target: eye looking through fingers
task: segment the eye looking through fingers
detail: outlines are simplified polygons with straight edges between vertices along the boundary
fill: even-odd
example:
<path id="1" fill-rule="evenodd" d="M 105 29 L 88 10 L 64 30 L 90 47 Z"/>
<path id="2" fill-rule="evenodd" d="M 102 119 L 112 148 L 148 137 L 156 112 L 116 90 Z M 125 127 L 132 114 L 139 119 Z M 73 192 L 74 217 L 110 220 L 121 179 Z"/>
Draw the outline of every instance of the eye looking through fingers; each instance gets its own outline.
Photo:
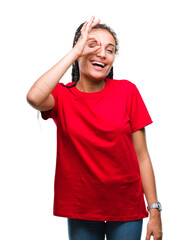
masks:
<path id="1" fill-rule="evenodd" d="M 88 46 L 91 48 L 98 46 L 98 44 L 96 40 L 89 40 L 88 42 Z"/>

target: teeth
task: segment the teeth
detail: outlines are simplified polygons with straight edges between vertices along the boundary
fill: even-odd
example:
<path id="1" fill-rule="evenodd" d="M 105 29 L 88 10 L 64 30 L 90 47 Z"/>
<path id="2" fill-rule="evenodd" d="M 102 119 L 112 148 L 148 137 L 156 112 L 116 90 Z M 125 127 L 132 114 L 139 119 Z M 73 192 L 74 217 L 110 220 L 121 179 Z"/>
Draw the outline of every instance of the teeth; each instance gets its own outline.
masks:
<path id="1" fill-rule="evenodd" d="M 100 65 L 104 67 L 105 65 L 105 64 L 98 62 L 92 62 L 92 64 L 96 64 Z"/>

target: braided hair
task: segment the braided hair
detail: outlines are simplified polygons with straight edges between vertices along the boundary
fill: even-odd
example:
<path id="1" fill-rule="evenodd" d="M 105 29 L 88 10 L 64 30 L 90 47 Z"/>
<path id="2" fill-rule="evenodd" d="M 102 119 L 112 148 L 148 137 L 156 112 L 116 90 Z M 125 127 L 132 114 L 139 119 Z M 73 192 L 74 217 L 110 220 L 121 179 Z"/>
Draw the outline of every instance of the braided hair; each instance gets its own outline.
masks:
<path id="1" fill-rule="evenodd" d="M 67 86 L 65 85 L 63 86 L 70 88 L 70 87 L 74 87 L 79 80 L 80 78 L 79 65 L 77 59 L 72 65 L 72 74 L 71 72 L 72 77 L 72 81 L 75 84 Z M 95 26 L 91 29 L 103 29 L 107 31 L 114 37 L 115 43 L 115 53 L 119 52 L 118 51 L 118 41 L 116 33 L 108 26 L 104 24 L 99 24 Z M 81 35 L 81 30 L 84 24 L 83 22 L 77 29 L 75 33 L 75 36 L 73 42 L 73 47 L 75 46 L 78 40 Z M 107 78 L 113 79 L 113 66 L 112 66 L 108 75 L 107 74 Z"/>

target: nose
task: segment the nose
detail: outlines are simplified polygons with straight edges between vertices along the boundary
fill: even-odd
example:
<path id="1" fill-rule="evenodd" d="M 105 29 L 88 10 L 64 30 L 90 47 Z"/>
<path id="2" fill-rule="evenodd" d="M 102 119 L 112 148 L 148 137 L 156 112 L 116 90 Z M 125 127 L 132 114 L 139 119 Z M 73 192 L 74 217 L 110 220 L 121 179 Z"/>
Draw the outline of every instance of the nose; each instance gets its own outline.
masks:
<path id="1" fill-rule="evenodd" d="M 97 52 L 97 56 L 101 58 L 105 58 L 105 50 L 101 45 L 101 47 Z"/>

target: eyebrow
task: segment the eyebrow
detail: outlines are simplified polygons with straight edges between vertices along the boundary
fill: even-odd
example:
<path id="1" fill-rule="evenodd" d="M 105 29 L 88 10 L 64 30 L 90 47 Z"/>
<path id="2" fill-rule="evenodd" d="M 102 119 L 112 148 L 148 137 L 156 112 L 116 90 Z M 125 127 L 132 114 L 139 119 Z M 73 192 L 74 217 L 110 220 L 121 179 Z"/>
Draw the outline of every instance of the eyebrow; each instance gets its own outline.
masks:
<path id="1" fill-rule="evenodd" d="M 111 43 L 109 43 L 108 46 L 110 45 L 114 47 L 115 49 L 115 45 Z"/>

